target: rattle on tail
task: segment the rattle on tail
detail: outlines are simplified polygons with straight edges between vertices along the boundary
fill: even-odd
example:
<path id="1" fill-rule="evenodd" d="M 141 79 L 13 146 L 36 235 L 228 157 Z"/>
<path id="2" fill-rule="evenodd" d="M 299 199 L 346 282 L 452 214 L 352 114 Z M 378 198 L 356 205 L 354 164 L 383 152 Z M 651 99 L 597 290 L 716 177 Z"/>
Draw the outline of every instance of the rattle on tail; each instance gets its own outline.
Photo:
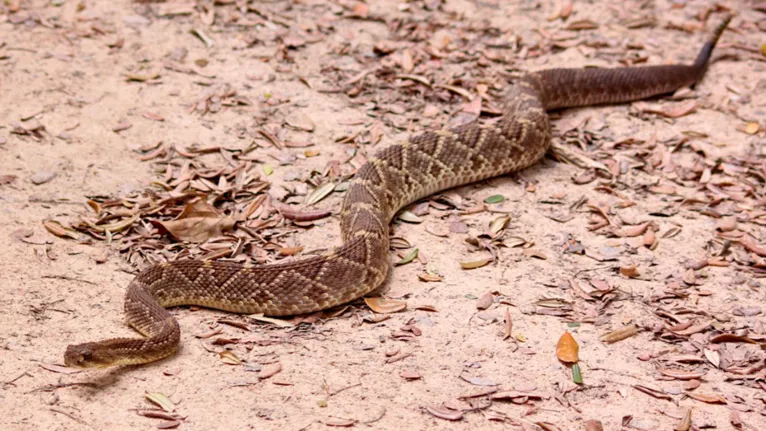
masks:
<path id="1" fill-rule="evenodd" d="M 184 260 L 156 265 L 139 273 L 128 287 L 125 298 L 126 321 L 145 338 L 119 338 L 68 346 L 65 355 L 65 365 L 75 367 L 103 367 L 147 363 L 170 356 L 177 350 L 180 339 L 180 325 L 165 308 L 180 305 L 196 305 L 240 313 L 261 313 L 274 316 L 309 313 L 349 302 L 377 288 L 384 280 L 389 269 L 388 250 L 388 223 L 398 210 L 409 203 L 442 190 L 523 169 L 539 161 L 548 149 L 551 136 L 546 110 L 610 103 L 620 103 L 665 94 L 697 82 L 702 78 L 714 47 L 730 20 L 730 15 L 716 29 L 692 65 L 651 66 L 610 69 L 553 69 L 527 74 L 513 84 L 504 99 L 504 114 L 492 125 L 469 124 L 449 130 L 427 132 L 399 145 L 393 145 L 379 152 L 358 170 L 345 196 L 340 222 L 343 245 L 323 255 L 293 262 L 261 266 L 243 265 L 227 262 Z"/>

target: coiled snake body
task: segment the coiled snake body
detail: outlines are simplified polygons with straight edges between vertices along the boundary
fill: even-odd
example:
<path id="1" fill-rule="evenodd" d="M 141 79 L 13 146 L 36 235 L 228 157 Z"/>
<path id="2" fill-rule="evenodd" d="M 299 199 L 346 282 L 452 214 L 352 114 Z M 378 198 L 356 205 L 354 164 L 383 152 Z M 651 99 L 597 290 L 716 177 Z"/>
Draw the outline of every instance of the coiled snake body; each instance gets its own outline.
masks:
<path id="1" fill-rule="evenodd" d="M 326 254 L 294 262 L 261 266 L 250 266 L 225 262 L 184 260 L 156 265 L 140 273 L 128 286 L 125 298 L 126 322 L 146 338 L 120 338 L 68 346 L 65 355 L 67 366 L 98 367 L 147 363 L 169 356 L 176 351 L 180 340 L 180 325 L 164 307 L 191 304 L 240 313 L 261 313 L 274 316 L 314 312 L 351 301 L 377 288 L 384 280 L 389 269 L 388 223 L 397 210 L 407 204 L 441 190 L 497 176 L 528 167 L 541 159 L 548 149 L 551 133 L 546 111 L 561 108 L 630 101 L 668 93 L 696 82 L 702 77 L 714 46 L 729 21 L 728 16 L 707 41 L 693 64 L 605 69 L 551 69 L 525 75 L 513 84 L 505 97 L 503 116 L 492 125 L 470 124 L 453 129 L 424 133 L 402 144 L 390 146 L 377 154 L 358 170 L 347 192 L 341 215 L 342 246 Z"/>

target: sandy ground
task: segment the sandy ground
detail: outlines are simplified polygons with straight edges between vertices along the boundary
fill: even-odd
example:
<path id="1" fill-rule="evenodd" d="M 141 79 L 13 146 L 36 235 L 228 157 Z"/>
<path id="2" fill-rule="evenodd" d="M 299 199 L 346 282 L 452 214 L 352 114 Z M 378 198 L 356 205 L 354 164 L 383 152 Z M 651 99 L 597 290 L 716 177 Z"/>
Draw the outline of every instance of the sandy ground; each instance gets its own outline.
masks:
<path id="1" fill-rule="evenodd" d="M 738 13 L 702 83 L 683 100 L 572 110 L 553 116 L 558 138 L 566 134 L 566 146 L 621 172 L 617 179 L 550 158 L 523 172 L 450 191 L 451 200 L 474 210 L 487 196 L 502 195 L 506 200 L 466 214 L 447 206 L 413 207 L 423 223 L 394 223 L 393 232 L 420 250 L 416 261 L 396 267 L 383 292 L 407 302 L 407 309 L 379 322 L 361 300 L 336 317 L 284 328 L 212 310 L 172 309 L 183 329 L 182 350 L 170 359 L 143 366 L 81 372 L 61 367 L 67 344 L 131 334 L 121 318 L 124 288 L 136 271 L 119 248 L 94 239 L 87 244 L 53 235 L 42 226 L 45 219 L 69 223 L 93 214 L 85 200 L 123 197 L 162 181 L 166 168 L 140 150 L 160 142 L 180 148 L 216 146 L 239 150 L 252 146 L 253 172 L 272 184 L 265 194 L 299 204 L 315 186 L 305 182 L 312 170 L 319 179 L 336 160 L 343 176 L 353 172 L 350 147 L 365 155 L 420 131 L 470 115 L 469 97 L 485 92 L 484 111 L 490 111 L 511 71 L 561 66 L 621 66 L 634 61 L 658 64 L 691 60 L 720 13 L 700 21 L 717 2 L 577 2 L 569 13 L 566 2 L 489 1 L 327 2 L 317 0 L 174 2 L 145 5 L 124 1 L 4 1 L 0 6 L 0 232 L 4 247 L 0 263 L 0 429 L 210 429 L 312 430 L 344 425 L 360 429 L 459 429 L 596 430 L 595 419 L 606 429 L 766 429 L 764 355 L 757 344 L 716 342 L 721 333 L 766 340 L 763 316 L 763 232 L 766 80 L 761 44 L 766 41 L 766 9 L 757 2 L 733 1 L 724 4 Z M 262 231 L 276 243 L 311 250 L 338 243 L 337 213 L 343 196 L 339 191 L 312 207 L 334 212 L 307 229 L 281 222 Z M 471 271 L 459 264 L 491 255 L 466 243 L 504 213 L 512 217 L 495 250 L 498 261 Z M 573 383 L 571 369 L 556 358 L 556 343 L 567 329 L 578 342 L 583 385 Z M 610 345 L 599 337 L 632 324 L 642 331 Z M 308 148 L 276 147 L 258 130 L 269 130 L 282 142 L 313 143 Z M 213 152 L 197 160 L 214 170 L 227 164 Z M 217 353 L 227 349 L 244 363 L 227 365 Z M 442 282 L 423 282 L 417 277 L 427 270 L 442 275 Z M 602 220 L 598 208 L 606 208 L 609 226 L 590 230 Z M 489 291 L 494 302 L 485 311 L 476 308 Z M 191 30 L 199 29 L 214 42 L 208 47 Z M 744 235 L 756 246 L 747 252 L 737 240 Z M 222 316 L 244 323 L 243 328 L 217 322 Z M 734 238 L 728 251 L 720 253 L 725 238 Z M 506 312 L 514 323 L 506 340 Z M 166 402 L 165 412 L 145 396 Z M 640 234 L 624 234 L 648 221 Z M 629 278 L 631 264 L 641 275 Z"/>

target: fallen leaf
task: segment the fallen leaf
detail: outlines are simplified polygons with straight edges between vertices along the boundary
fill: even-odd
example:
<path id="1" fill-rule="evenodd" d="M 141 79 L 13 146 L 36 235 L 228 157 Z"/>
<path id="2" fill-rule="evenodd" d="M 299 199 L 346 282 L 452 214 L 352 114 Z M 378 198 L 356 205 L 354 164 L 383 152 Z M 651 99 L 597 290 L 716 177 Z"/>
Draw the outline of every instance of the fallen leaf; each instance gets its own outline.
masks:
<path id="1" fill-rule="evenodd" d="M 692 421 L 692 409 L 686 409 L 685 413 L 678 425 L 674 426 L 674 431 L 689 431 L 691 427 Z"/>
<path id="2" fill-rule="evenodd" d="M 688 100 L 688 101 L 667 105 L 663 105 L 658 108 L 653 107 L 646 103 L 642 102 L 636 104 L 642 112 L 658 114 L 670 118 L 678 118 L 689 114 L 695 110 L 697 106 L 697 102 L 694 100 Z"/>
<path id="3" fill-rule="evenodd" d="M 146 73 L 125 73 L 124 75 L 127 81 L 143 82 L 156 79 L 161 76 L 159 72 L 150 72 Z M 114 130 L 116 132 L 118 131 Z"/>
<path id="4" fill-rule="evenodd" d="M 467 376 L 461 373 L 460 378 L 463 380 L 473 385 L 478 386 L 497 386 L 497 383 L 490 379 L 485 377 L 475 377 Z"/>
<path id="5" fill-rule="evenodd" d="M 459 411 L 450 410 L 444 407 L 434 406 L 425 406 L 426 411 L 432 415 L 439 418 L 452 421 L 456 421 L 461 420 L 463 416 L 463 412 Z"/>
<path id="6" fill-rule="evenodd" d="M 178 420 L 173 419 L 175 420 L 171 420 L 163 421 L 157 424 L 157 428 L 160 429 L 170 429 L 177 428 L 182 423 Z"/>
<path id="7" fill-rule="evenodd" d="M 484 199 L 484 202 L 488 204 L 493 204 L 502 203 L 505 199 L 503 195 L 493 195 Z"/>
<path id="8" fill-rule="evenodd" d="M 687 392 L 686 395 L 687 396 L 698 401 L 713 404 L 728 404 L 725 398 L 717 394 L 710 394 L 695 392 Z"/>
<path id="9" fill-rule="evenodd" d="M 672 397 L 661 390 L 641 385 L 634 385 L 633 387 L 638 390 L 659 399 L 672 400 Z"/>
<path id="10" fill-rule="evenodd" d="M 422 221 L 422 219 L 418 216 L 412 212 L 408 210 L 405 210 L 400 213 L 397 218 L 400 220 L 410 223 L 415 223 L 415 224 L 423 222 Z"/>
<path id="11" fill-rule="evenodd" d="M 273 324 L 280 327 L 287 328 L 296 326 L 295 324 L 287 320 L 275 318 L 267 317 L 263 315 L 263 313 L 253 314 L 247 316 L 257 321 Z"/>
<path id="12" fill-rule="evenodd" d="M 603 335 L 600 338 L 602 342 L 608 343 L 612 343 L 620 341 L 631 337 L 639 333 L 638 328 L 635 324 L 632 324 Z"/>
<path id="13" fill-rule="evenodd" d="M 317 203 L 329 195 L 335 188 L 335 183 L 329 182 L 318 187 L 308 194 L 306 198 L 306 205 L 313 205 Z"/>
<path id="14" fill-rule="evenodd" d="M 242 360 L 233 352 L 228 350 L 223 351 L 219 352 L 219 357 L 223 363 L 230 365 L 238 365 L 242 364 Z"/>
<path id="15" fill-rule="evenodd" d="M 282 371 L 282 365 L 279 361 L 265 365 L 258 373 L 258 379 L 266 379 L 271 377 Z"/>
<path id="16" fill-rule="evenodd" d="M 145 398 L 159 407 L 166 412 L 171 412 L 174 410 L 174 406 L 171 400 L 165 395 L 161 393 L 157 392 L 145 392 Z"/>
<path id="17" fill-rule="evenodd" d="M 384 314 L 388 314 L 398 312 L 406 309 L 407 305 L 406 301 L 397 300 L 380 297 L 373 297 L 369 298 L 365 297 L 364 300 L 367 306 L 374 312 Z"/>
<path id="18" fill-rule="evenodd" d="M 417 380 L 422 378 L 422 375 L 415 371 L 409 370 L 405 370 L 400 373 L 400 377 L 401 377 L 406 380 Z"/>
<path id="19" fill-rule="evenodd" d="M 756 122 L 749 122 L 745 125 L 744 131 L 748 134 L 753 135 L 757 133 L 759 131 L 760 127 L 758 123 Z M 766 47 L 766 45 L 763 46 Z"/>
<path id="20" fill-rule="evenodd" d="M 349 427 L 353 426 L 356 422 L 356 421 L 350 419 L 334 418 L 329 418 L 324 422 L 326 426 L 333 427 Z"/>
<path id="21" fill-rule="evenodd" d="M 579 20 L 571 22 L 566 28 L 568 30 L 587 30 L 599 28 L 597 24 L 591 20 L 587 19 L 582 19 L 584 20 Z"/>
<path id="22" fill-rule="evenodd" d="M 506 308 L 504 315 L 504 320 L 505 324 L 504 331 L 504 335 L 503 340 L 504 340 L 508 339 L 511 335 L 512 329 L 512 319 L 508 308 Z"/>
<path id="23" fill-rule="evenodd" d="M 112 129 L 113 132 L 118 133 L 125 130 L 132 128 L 132 124 L 126 120 L 123 120 L 114 127 Z"/>
<path id="24" fill-rule="evenodd" d="M 621 266 L 619 270 L 621 275 L 631 278 L 635 278 L 639 276 L 640 275 L 638 270 L 636 266 L 632 264 L 631 265 Z"/>
<path id="25" fill-rule="evenodd" d="M 408 252 L 401 260 L 395 263 L 395 265 L 403 265 L 411 262 L 416 258 L 417 258 L 419 250 L 418 248 L 414 248 Z"/>
<path id="26" fill-rule="evenodd" d="M 225 232 L 232 230 L 237 220 L 232 216 L 221 215 L 217 209 L 202 199 L 198 199 L 186 205 L 180 215 L 174 220 L 165 221 L 151 220 L 153 225 L 164 230 L 176 239 L 182 241 L 196 242 L 198 243 L 214 237 L 220 236 Z"/>
<path id="27" fill-rule="evenodd" d="M 524 249 L 523 254 L 527 257 L 532 257 L 537 258 L 542 260 L 546 260 L 548 259 L 547 255 L 543 252 L 539 250 L 529 248 L 531 249 Z"/>
<path id="28" fill-rule="evenodd" d="M 315 129 L 315 125 L 313 121 L 307 114 L 303 113 L 299 113 L 290 117 L 286 120 L 286 124 L 291 127 L 295 129 L 307 132 L 311 132 Z"/>
<path id="29" fill-rule="evenodd" d="M 54 220 L 43 220 L 43 226 L 51 233 L 59 237 L 65 238 L 78 239 L 80 235 L 72 229 L 63 227 L 58 221 Z"/>
<path id="30" fill-rule="evenodd" d="M 721 343 L 736 342 L 740 342 L 752 344 L 759 344 L 755 340 L 748 338 L 750 337 L 741 336 L 733 334 L 728 334 L 724 333 L 713 337 L 710 340 L 711 343 Z"/>
<path id="31" fill-rule="evenodd" d="M 670 377 L 680 380 L 685 380 L 698 379 L 706 375 L 707 371 L 689 371 L 674 369 L 662 369 L 662 368 L 657 370 L 664 375 Z"/>
<path id="32" fill-rule="evenodd" d="M 492 257 L 483 258 L 471 261 L 461 261 L 460 264 L 463 269 L 474 269 L 479 268 L 485 266 L 492 261 Z"/>
<path id="33" fill-rule="evenodd" d="M 574 363 L 578 362 L 579 358 L 578 359 L 579 345 L 573 337 L 567 330 L 560 338 L 557 344 L 556 351 L 557 356 L 560 361 L 568 363 Z"/>

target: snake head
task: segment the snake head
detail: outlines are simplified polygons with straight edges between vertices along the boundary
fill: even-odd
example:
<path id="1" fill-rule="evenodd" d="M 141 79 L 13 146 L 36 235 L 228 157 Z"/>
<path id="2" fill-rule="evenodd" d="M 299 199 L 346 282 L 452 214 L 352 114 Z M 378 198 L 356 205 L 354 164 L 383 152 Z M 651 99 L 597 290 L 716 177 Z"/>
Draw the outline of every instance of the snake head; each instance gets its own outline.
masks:
<path id="1" fill-rule="evenodd" d="M 65 366 L 76 368 L 101 368 L 108 366 L 98 359 L 98 356 L 95 352 L 92 343 L 84 343 L 86 344 L 73 345 L 69 345 L 66 350 L 64 357 Z"/>

